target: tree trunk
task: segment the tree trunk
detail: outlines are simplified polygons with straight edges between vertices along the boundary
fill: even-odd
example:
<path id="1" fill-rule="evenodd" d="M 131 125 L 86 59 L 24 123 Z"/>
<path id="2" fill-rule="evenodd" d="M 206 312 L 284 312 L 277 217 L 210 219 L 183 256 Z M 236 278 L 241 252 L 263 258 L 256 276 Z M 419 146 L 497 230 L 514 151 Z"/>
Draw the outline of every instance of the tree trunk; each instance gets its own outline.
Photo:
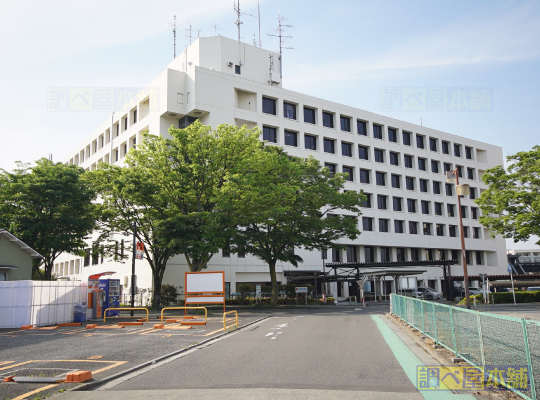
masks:
<path id="1" fill-rule="evenodd" d="M 161 300 L 162 284 L 162 274 L 158 272 L 160 270 L 153 272 L 153 284 L 154 288 L 152 302 L 152 308 L 157 309 L 160 307 Z"/>
<path id="2" fill-rule="evenodd" d="M 270 270 L 272 289 L 271 304 L 274 305 L 278 305 L 278 289 L 276 275 L 276 262 L 277 261 L 273 260 L 268 263 Z"/>

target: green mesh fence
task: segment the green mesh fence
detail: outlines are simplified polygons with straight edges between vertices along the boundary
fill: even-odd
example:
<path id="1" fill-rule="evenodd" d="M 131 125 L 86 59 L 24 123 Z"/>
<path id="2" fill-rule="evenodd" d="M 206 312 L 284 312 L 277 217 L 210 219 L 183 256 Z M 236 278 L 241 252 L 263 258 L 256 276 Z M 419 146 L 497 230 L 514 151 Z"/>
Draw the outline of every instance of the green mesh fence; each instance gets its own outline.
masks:
<path id="1" fill-rule="evenodd" d="M 529 373 L 526 385 L 521 387 L 516 383 L 511 383 L 510 375 L 506 375 L 505 386 L 522 397 L 528 399 L 540 400 L 540 395 L 536 391 L 536 387 L 540 388 L 540 322 L 469 310 L 403 296 L 391 294 L 392 313 L 409 325 L 417 329 L 464 360 L 477 367 L 483 368 L 487 379 L 497 375 L 492 373 L 494 366 L 519 368 L 526 367 Z"/>

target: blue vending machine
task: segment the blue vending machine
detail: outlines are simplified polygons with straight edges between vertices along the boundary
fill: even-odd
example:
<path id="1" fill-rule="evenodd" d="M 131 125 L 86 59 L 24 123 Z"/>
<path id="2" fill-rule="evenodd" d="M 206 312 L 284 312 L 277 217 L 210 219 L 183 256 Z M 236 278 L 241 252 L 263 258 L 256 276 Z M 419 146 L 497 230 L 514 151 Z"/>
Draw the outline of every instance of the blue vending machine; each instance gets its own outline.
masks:
<path id="1" fill-rule="evenodd" d="M 120 304 L 119 302 L 120 298 L 120 279 L 99 279 L 99 289 L 104 292 L 103 310 L 110 308 L 118 308 Z M 107 317 L 119 315 L 119 310 L 112 310 L 107 312 Z"/>

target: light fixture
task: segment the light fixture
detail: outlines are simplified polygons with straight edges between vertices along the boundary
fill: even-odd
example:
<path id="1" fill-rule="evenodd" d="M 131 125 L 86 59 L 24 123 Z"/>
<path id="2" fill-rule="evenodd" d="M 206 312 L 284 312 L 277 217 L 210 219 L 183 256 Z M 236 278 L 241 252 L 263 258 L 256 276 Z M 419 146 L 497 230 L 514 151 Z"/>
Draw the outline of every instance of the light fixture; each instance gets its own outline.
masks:
<path id="1" fill-rule="evenodd" d="M 457 185 L 456 190 L 457 195 L 462 196 L 466 196 L 470 195 L 470 188 L 468 184 L 460 184 L 462 185 Z"/>
<path id="2" fill-rule="evenodd" d="M 449 183 L 456 183 L 456 175 L 455 171 L 446 171 L 446 182 Z"/>

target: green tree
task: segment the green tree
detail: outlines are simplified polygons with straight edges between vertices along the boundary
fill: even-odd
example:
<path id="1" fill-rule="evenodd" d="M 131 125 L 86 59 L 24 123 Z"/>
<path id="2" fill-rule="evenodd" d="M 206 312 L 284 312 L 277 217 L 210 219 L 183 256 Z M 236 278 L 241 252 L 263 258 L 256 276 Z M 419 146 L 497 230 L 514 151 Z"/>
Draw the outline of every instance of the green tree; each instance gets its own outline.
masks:
<path id="1" fill-rule="evenodd" d="M 73 165 L 67 165 L 42 158 L 31 168 L 29 164 L 17 163 L 18 167 L 11 172 L 0 170 L 0 226 L 3 226 L 41 254 L 44 268 L 44 280 L 51 280 L 53 266 L 57 257 L 64 252 L 81 255 L 86 246 L 85 239 L 95 227 L 96 216 L 95 193 L 86 182 L 83 169 Z M 34 263 L 32 275 L 36 274 L 40 264 Z"/>
<path id="2" fill-rule="evenodd" d="M 145 257 L 152 271 L 153 277 L 152 307 L 157 308 L 161 303 L 162 283 L 168 260 L 173 256 L 181 253 L 181 246 L 179 241 L 171 237 L 167 231 L 168 221 L 176 213 L 162 193 L 160 187 L 153 182 L 153 178 L 147 174 L 146 169 L 130 166 L 128 157 L 128 166 L 124 167 L 114 166 L 104 163 L 96 170 L 89 173 L 89 179 L 101 199 L 100 241 L 106 254 L 114 256 L 117 260 L 121 257 L 118 253 L 115 238 L 119 234 L 132 235 L 134 224 L 136 228 L 136 240 L 144 244 Z M 127 249 L 132 250 L 128 244 Z M 130 258 L 126 254 L 125 259 Z"/>
<path id="3" fill-rule="evenodd" d="M 127 158 L 128 164 L 141 170 L 156 187 L 160 198 L 174 208 L 174 214 L 165 224 L 169 240 L 180 246 L 180 251 L 184 254 L 191 271 L 202 271 L 212 257 L 225 243 L 226 239 L 223 227 L 223 219 L 215 210 L 217 197 L 225 182 L 233 175 L 243 160 L 260 150 L 261 145 L 259 141 L 260 131 L 257 129 L 249 130 L 245 126 L 240 128 L 230 125 L 219 125 L 215 130 L 197 121 L 184 129 L 169 128 L 170 139 L 160 136 L 145 135 L 145 141 L 134 151 L 130 151 Z"/>
<path id="4" fill-rule="evenodd" d="M 492 231 L 492 235 L 499 234 L 506 238 L 513 238 L 515 242 L 528 240 L 532 236 L 540 236 L 540 146 L 535 146 L 531 151 L 518 153 L 506 158 L 510 165 L 506 169 L 501 165 L 486 171 L 482 178 L 485 183 L 489 186 L 476 201 L 482 211 L 480 222 Z M 540 244 L 539 240 L 536 244 Z"/>
<path id="5" fill-rule="evenodd" d="M 304 260 L 294 252 L 294 247 L 308 250 L 325 249 L 335 246 L 335 242 L 344 237 L 355 239 L 359 234 L 357 217 L 361 214 L 360 207 L 364 198 L 363 194 L 352 191 L 343 191 L 345 174 L 331 175 L 327 168 L 322 168 L 315 158 L 302 159 L 290 157 L 280 148 L 275 146 L 266 146 L 263 151 L 256 153 L 242 164 L 242 169 L 225 185 L 220 202 L 222 209 L 232 220 L 230 235 L 234 247 L 240 248 L 266 262 L 269 267 L 272 285 L 272 303 L 278 304 L 278 287 L 276 277 L 276 262 L 288 262 L 297 267 Z M 338 209 L 341 215 L 330 213 Z"/>

